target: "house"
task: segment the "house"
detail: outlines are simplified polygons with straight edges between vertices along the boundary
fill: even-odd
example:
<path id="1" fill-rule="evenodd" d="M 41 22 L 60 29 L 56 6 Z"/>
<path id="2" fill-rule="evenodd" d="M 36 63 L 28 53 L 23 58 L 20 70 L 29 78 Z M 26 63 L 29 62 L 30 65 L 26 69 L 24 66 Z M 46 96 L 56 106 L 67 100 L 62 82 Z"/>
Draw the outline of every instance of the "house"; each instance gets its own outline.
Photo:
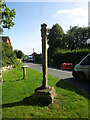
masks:
<path id="1" fill-rule="evenodd" d="M 10 38 L 7 36 L 2 36 L 1 39 L 2 37 L 2 42 L 8 43 L 10 47 L 11 45 Z"/>

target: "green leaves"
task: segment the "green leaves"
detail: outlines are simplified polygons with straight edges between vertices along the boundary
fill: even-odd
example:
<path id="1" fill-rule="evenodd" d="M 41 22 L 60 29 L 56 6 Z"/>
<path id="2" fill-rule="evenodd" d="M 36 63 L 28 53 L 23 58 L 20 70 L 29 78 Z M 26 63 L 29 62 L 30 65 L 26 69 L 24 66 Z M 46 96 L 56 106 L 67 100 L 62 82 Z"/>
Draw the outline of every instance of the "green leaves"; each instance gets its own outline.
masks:
<path id="1" fill-rule="evenodd" d="M 4 2 L 0 2 L 1 10 L 0 8 L 0 13 L 2 17 L 1 16 L 0 21 L 1 25 L 0 23 L 1 27 L 2 32 L 3 32 L 3 28 L 8 28 L 9 29 L 15 25 L 13 21 L 13 17 L 14 19 L 16 14 L 15 9 L 9 9 Z"/>
<path id="2" fill-rule="evenodd" d="M 16 54 L 17 58 L 21 59 L 24 55 L 24 53 L 20 50 L 15 50 L 14 53 Z"/>
<path id="3" fill-rule="evenodd" d="M 67 34 L 66 34 L 64 39 L 65 39 L 66 44 L 67 48 L 72 50 L 78 48 L 86 48 L 87 46 L 87 42 L 86 42 L 89 37 L 90 37 L 89 30 L 90 28 L 88 27 L 83 27 L 73 26 L 75 27 L 70 27 L 70 30 L 68 30 Z"/>
<path id="4" fill-rule="evenodd" d="M 15 62 L 16 57 L 15 54 L 10 46 L 6 43 L 2 43 L 2 66 L 11 65 L 15 63 Z"/>
<path id="5" fill-rule="evenodd" d="M 62 28 L 60 28 L 62 27 L 58 25 L 60 24 L 57 24 L 53 25 L 51 29 L 48 30 L 48 38 L 47 36 L 48 40 L 49 50 L 48 48 L 49 57 L 52 57 L 56 48 L 63 48 L 64 47 L 63 40 L 64 32 Z"/>

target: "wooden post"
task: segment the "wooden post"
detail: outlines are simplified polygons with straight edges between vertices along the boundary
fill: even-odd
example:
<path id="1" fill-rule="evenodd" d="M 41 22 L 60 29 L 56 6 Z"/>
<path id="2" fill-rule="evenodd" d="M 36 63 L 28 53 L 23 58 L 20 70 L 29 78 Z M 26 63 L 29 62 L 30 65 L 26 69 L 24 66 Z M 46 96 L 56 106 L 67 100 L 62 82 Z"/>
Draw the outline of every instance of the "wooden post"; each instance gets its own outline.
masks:
<path id="1" fill-rule="evenodd" d="M 42 62 L 43 76 L 43 80 L 42 85 L 43 89 L 46 89 L 48 86 L 47 71 L 47 28 L 46 30 L 47 25 L 46 24 L 42 24 L 41 26 L 41 30 L 42 44 Z"/>
<path id="2" fill-rule="evenodd" d="M 23 67 L 23 79 L 27 78 L 26 77 L 26 70 L 27 66 L 23 66 L 22 69 Z"/>

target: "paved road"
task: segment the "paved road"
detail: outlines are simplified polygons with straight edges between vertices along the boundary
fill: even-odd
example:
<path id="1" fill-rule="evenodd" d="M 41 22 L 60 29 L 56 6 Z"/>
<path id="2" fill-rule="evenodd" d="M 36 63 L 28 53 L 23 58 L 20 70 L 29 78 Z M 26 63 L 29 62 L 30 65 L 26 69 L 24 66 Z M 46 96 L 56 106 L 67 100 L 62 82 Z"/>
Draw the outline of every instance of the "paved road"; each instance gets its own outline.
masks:
<path id="1" fill-rule="evenodd" d="M 81 89 L 86 93 L 90 92 L 88 90 L 88 83 L 86 82 L 80 82 L 75 80 L 72 75 L 72 71 L 68 71 L 64 70 L 65 71 L 58 69 L 54 68 L 50 68 L 49 66 L 48 70 L 48 74 L 58 77 L 58 78 L 66 80 L 72 83 L 77 86 L 77 87 Z M 28 65 L 29 68 L 34 69 L 38 71 L 42 72 L 42 65 L 41 64 L 29 63 L 24 63 L 24 65 Z"/>
<path id="2" fill-rule="evenodd" d="M 63 79 L 67 78 L 72 77 L 72 72 L 70 71 L 63 71 L 59 69 L 51 68 L 49 66 L 48 70 L 48 74 L 50 74 L 57 77 L 61 79 Z M 25 63 L 23 64 L 28 65 L 28 67 L 39 71 L 42 72 L 42 65 L 40 64 L 29 63 Z"/>

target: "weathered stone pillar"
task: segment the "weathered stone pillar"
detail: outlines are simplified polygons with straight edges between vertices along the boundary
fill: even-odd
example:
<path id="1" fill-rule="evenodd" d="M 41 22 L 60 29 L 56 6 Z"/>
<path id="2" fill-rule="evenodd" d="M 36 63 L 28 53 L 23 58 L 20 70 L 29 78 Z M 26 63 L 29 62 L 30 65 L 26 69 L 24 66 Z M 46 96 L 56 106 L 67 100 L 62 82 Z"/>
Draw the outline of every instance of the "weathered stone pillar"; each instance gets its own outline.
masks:
<path id="1" fill-rule="evenodd" d="M 47 27 L 46 29 L 47 25 L 45 23 L 41 25 L 41 30 L 42 44 L 42 62 L 43 76 L 43 80 L 42 85 L 38 86 L 35 90 L 35 94 L 34 99 L 36 98 L 36 101 L 41 104 L 45 105 L 49 105 L 50 103 L 54 101 L 55 94 L 55 90 L 54 87 L 52 87 L 48 85 L 47 70 Z"/>
<path id="2" fill-rule="evenodd" d="M 41 30 L 42 44 L 42 62 L 43 76 L 43 80 L 42 85 L 43 89 L 46 89 L 48 87 L 48 83 L 47 72 L 47 27 L 46 29 L 47 25 L 46 24 L 42 24 L 41 26 Z"/>

